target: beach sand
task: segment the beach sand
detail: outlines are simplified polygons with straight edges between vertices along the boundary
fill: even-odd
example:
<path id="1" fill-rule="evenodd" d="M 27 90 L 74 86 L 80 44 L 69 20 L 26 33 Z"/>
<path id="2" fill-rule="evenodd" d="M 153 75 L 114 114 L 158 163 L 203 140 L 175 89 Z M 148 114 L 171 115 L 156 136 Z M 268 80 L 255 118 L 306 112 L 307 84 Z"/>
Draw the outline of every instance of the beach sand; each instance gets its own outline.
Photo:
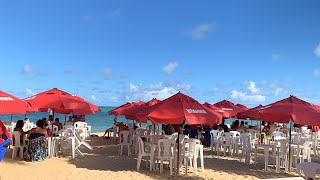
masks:
<path id="1" fill-rule="evenodd" d="M 191 169 L 186 177 L 184 174 L 184 168 L 181 168 L 180 174 L 170 178 L 168 167 L 165 166 L 164 170 L 164 174 L 160 175 L 159 171 L 153 172 L 149 172 L 145 162 L 141 162 L 141 168 L 139 172 L 136 171 L 136 156 L 132 155 L 128 157 L 126 153 L 126 147 L 123 156 L 118 155 L 119 149 L 116 144 L 112 140 L 100 137 L 90 137 L 87 142 L 94 147 L 93 151 L 83 148 L 82 151 L 85 155 L 83 159 L 78 158 L 72 159 L 69 155 L 48 159 L 43 162 L 38 162 L 32 163 L 17 159 L 13 160 L 11 158 L 12 149 L 8 150 L 5 157 L 1 163 L 0 161 L 0 170 L 1 180 L 16 180 L 21 179 L 25 180 L 50 179 L 75 179 L 79 180 L 83 179 L 87 180 L 92 179 L 96 180 L 103 179 L 172 179 L 212 179 L 216 180 L 237 179 L 262 179 L 269 178 L 292 177 L 298 175 L 294 172 L 285 175 L 284 169 L 281 169 L 281 173 L 277 174 L 274 167 L 270 166 L 268 172 L 264 172 L 264 161 L 263 156 L 259 156 L 257 167 L 254 167 L 253 162 L 249 165 L 239 162 L 239 158 L 235 157 L 226 157 L 213 155 L 208 148 L 204 148 L 204 162 L 205 168 L 204 172 L 199 171 L 196 176 Z M 101 133 L 94 133 L 97 134 L 101 137 Z"/>

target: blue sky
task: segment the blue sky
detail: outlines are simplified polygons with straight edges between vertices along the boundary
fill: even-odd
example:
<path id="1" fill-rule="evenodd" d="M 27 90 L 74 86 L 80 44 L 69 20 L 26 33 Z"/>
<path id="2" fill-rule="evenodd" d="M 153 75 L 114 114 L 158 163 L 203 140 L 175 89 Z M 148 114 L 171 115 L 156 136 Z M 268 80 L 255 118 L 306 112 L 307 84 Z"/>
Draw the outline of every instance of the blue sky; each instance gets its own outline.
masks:
<path id="1" fill-rule="evenodd" d="M 99 0 L 89 1 L 70 0 L 66 1 L 0 1 L 0 60 L 2 67 L 0 72 L 1 90 L 23 98 L 54 87 L 79 95 L 98 105 L 119 105 L 127 101 L 147 100 L 153 97 L 164 99 L 180 90 L 202 102 L 207 101 L 213 103 L 225 99 L 238 103 L 242 103 L 251 107 L 260 104 L 267 104 L 286 97 L 292 94 L 314 103 L 320 103 L 320 88 L 318 84 L 320 79 L 320 1 L 313 0 L 307 1 L 288 0 L 278 1 L 274 0 L 262 1 L 146 1 L 103 1 Z"/>

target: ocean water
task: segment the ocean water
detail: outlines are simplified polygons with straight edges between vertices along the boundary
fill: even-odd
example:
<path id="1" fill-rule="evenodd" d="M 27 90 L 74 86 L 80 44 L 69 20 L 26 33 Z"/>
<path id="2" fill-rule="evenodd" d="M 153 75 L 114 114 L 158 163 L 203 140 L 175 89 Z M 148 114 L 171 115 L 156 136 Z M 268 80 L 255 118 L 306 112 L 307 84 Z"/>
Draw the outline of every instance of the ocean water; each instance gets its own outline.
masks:
<path id="1" fill-rule="evenodd" d="M 92 132 L 104 132 L 106 129 L 111 127 L 113 123 L 114 116 L 113 115 L 109 115 L 108 112 L 109 111 L 115 108 L 115 107 L 100 106 L 101 112 L 96 113 L 93 115 L 86 115 L 85 117 L 86 121 L 90 124 L 92 128 Z M 26 118 L 27 116 L 29 118 L 31 122 L 35 123 L 39 119 L 45 118 L 43 117 L 48 118 L 49 114 L 48 112 L 39 112 L 35 113 L 32 113 L 26 114 Z M 118 116 L 117 120 L 119 121 L 117 122 L 122 122 L 125 124 L 130 124 L 134 121 L 131 120 L 127 120 L 124 116 Z M 0 120 L 4 121 L 5 122 L 10 122 L 11 116 L 11 115 L 0 115 Z M 23 120 L 25 118 L 25 115 L 12 115 L 12 118 L 15 121 L 19 120 Z M 59 118 L 61 123 L 64 123 L 65 117 L 65 115 L 61 114 L 55 114 L 55 118 Z M 256 125 L 260 122 L 258 121 L 253 121 L 247 120 L 248 124 L 251 125 Z M 225 123 L 228 124 L 232 124 L 232 122 L 236 119 L 226 119 Z M 149 120 L 147 124 L 141 124 L 142 127 L 146 127 L 147 125 L 151 124 Z M 66 115 L 67 121 L 69 115 Z"/>
<path id="2" fill-rule="evenodd" d="M 92 115 L 87 115 L 85 116 L 86 122 L 88 122 L 92 127 L 92 132 L 104 132 L 106 129 L 111 127 L 113 123 L 114 116 L 108 114 L 108 110 L 109 111 L 115 108 L 116 107 L 112 107 L 100 106 L 101 112 L 96 113 Z M 27 116 L 29 118 L 31 122 L 35 123 L 39 119 L 45 118 L 43 117 L 48 118 L 49 114 L 48 112 L 39 112 L 35 113 L 32 113 L 26 114 L 26 118 Z M 11 115 L 0 115 L 0 119 L 5 122 L 10 122 L 11 116 Z M 130 120 L 126 120 L 124 116 L 118 116 L 117 120 L 126 124 L 128 123 L 132 123 L 132 121 Z M 12 118 L 15 121 L 19 120 L 23 120 L 25 118 L 25 115 L 12 115 Z M 61 123 L 64 123 L 65 119 L 65 115 L 61 114 L 55 114 L 55 118 L 59 118 Z M 67 121 L 69 115 L 66 115 Z M 141 125 L 144 126 L 148 126 L 146 125 Z"/>

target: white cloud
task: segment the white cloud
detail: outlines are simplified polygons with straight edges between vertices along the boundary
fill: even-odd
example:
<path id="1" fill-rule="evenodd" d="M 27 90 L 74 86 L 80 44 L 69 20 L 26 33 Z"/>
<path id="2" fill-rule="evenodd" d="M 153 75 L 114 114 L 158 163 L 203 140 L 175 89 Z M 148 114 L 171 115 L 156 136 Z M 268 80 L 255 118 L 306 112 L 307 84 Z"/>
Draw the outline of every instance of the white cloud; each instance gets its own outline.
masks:
<path id="1" fill-rule="evenodd" d="M 165 73 L 168 75 L 172 73 L 179 65 L 178 62 L 169 62 L 169 63 L 162 68 L 162 69 L 164 72 Z"/>
<path id="2" fill-rule="evenodd" d="M 231 98 L 241 100 L 239 101 L 253 102 L 257 103 L 258 102 L 264 102 L 266 100 L 266 96 L 260 95 L 248 95 L 248 94 L 243 92 L 239 92 L 235 90 L 234 90 L 232 91 L 231 92 L 231 96 L 230 96 Z"/>
<path id="3" fill-rule="evenodd" d="M 117 97 L 119 101 L 140 101 L 138 100 L 148 101 L 153 98 L 156 98 L 162 100 L 167 98 L 178 92 L 180 90 L 184 93 L 189 91 L 193 88 L 190 84 L 186 83 L 180 83 L 176 81 L 176 83 L 174 84 L 163 82 L 152 84 L 145 85 L 143 84 L 138 85 L 136 84 L 130 83 L 129 86 L 126 86 L 122 88 L 117 91 L 118 96 Z"/>
<path id="4" fill-rule="evenodd" d="M 120 8 L 116 8 L 118 9 L 113 10 L 111 14 L 111 15 L 113 18 L 117 18 L 120 17 L 121 13 L 121 12 Z"/>
<path id="5" fill-rule="evenodd" d="M 89 22 L 93 20 L 93 16 L 92 16 L 86 15 L 88 16 L 83 16 L 82 18 L 85 22 Z"/>
<path id="6" fill-rule="evenodd" d="M 138 91 L 138 86 L 135 85 L 130 83 L 129 86 L 131 94 L 132 93 L 134 93 Z"/>
<path id="7" fill-rule="evenodd" d="M 277 80 L 276 80 L 270 84 L 271 92 L 274 96 L 278 96 L 285 93 L 283 91 L 284 89 L 284 88 L 280 86 Z"/>
<path id="8" fill-rule="evenodd" d="M 272 54 L 272 60 L 277 61 L 279 61 L 281 58 L 282 57 L 278 54 Z"/>
<path id="9" fill-rule="evenodd" d="M 316 77 L 320 77 L 320 69 L 316 69 L 313 71 L 313 75 Z"/>
<path id="10" fill-rule="evenodd" d="M 198 40 L 205 38 L 209 32 L 211 32 L 215 25 L 214 23 L 203 23 L 205 24 L 201 24 L 196 27 L 195 27 L 192 29 L 187 30 L 185 33 L 186 34 L 192 38 Z"/>
<path id="11" fill-rule="evenodd" d="M 190 90 L 192 86 L 191 85 L 187 83 L 182 83 L 184 84 L 177 84 L 176 86 L 177 90 L 185 92 L 184 91 Z"/>
<path id="12" fill-rule="evenodd" d="M 247 86 L 247 89 L 251 91 L 252 94 L 256 94 L 260 92 L 260 89 L 256 87 L 256 86 L 255 82 L 251 81 L 250 80 Z"/>
<path id="13" fill-rule="evenodd" d="M 95 95 L 91 95 L 90 98 L 91 100 L 95 102 L 99 101 L 98 97 L 97 99 Z"/>
<path id="14" fill-rule="evenodd" d="M 283 90 L 283 88 L 279 87 L 275 87 L 272 92 L 275 96 L 279 96 L 280 94 Z"/>
<path id="15" fill-rule="evenodd" d="M 104 78 L 107 80 L 109 80 L 113 79 L 113 74 L 111 69 L 109 68 L 105 68 L 103 71 Z"/>
<path id="16" fill-rule="evenodd" d="M 32 96 L 36 94 L 31 90 L 32 89 L 26 88 L 26 89 L 26 95 L 28 96 Z"/>
<path id="17" fill-rule="evenodd" d="M 316 56 L 316 57 L 320 58 L 320 42 L 315 49 L 314 52 L 314 53 Z"/>
<path id="18" fill-rule="evenodd" d="M 42 74 L 39 70 L 27 64 L 25 65 L 24 66 L 22 70 L 23 75 L 24 74 L 28 74 L 32 75 L 37 76 Z"/>

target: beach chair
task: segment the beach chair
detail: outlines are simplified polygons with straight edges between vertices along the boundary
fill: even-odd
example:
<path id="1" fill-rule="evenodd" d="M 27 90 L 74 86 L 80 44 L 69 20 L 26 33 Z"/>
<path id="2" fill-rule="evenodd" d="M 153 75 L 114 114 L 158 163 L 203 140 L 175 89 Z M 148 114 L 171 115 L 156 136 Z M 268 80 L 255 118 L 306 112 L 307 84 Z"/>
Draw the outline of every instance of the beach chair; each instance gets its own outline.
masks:
<path id="1" fill-rule="evenodd" d="M 224 156 L 226 156 L 226 152 L 228 149 L 229 154 L 232 155 L 232 143 L 233 133 L 229 132 L 224 132 L 222 135 L 222 141 L 221 139 L 219 146 L 219 150 L 217 151 L 220 151 L 220 148 L 223 147 L 224 149 Z"/>
<path id="2" fill-rule="evenodd" d="M 49 128 L 55 136 L 55 134 L 59 134 L 59 131 L 58 126 L 54 125 L 50 125 L 46 128 Z"/>
<path id="3" fill-rule="evenodd" d="M 281 165 L 285 167 L 285 172 L 288 172 L 288 152 L 289 140 L 285 139 L 278 139 L 280 140 L 275 140 L 273 151 L 273 152 L 270 156 L 270 157 L 275 159 L 276 165 L 276 173 L 279 173 L 280 171 L 280 167 Z"/>
<path id="4" fill-rule="evenodd" d="M 185 139 L 183 143 L 183 154 L 185 169 L 185 175 L 187 175 L 188 164 L 188 160 L 191 161 L 193 161 L 194 171 L 195 169 L 195 174 L 197 174 L 197 159 L 199 155 L 198 148 L 197 150 L 197 145 L 199 145 L 201 144 L 200 140 L 196 139 Z M 192 169 L 192 165 L 190 162 L 191 167 Z"/>
<path id="5" fill-rule="evenodd" d="M 83 140 L 81 138 L 78 132 L 76 131 L 74 131 L 75 142 L 75 146 L 74 151 L 79 154 L 82 158 L 84 156 L 82 152 L 81 152 L 79 148 L 81 147 L 79 146 L 84 146 L 88 148 L 88 149 L 92 151 L 93 149 L 93 147 Z"/>
<path id="6" fill-rule="evenodd" d="M 219 144 L 219 141 L 218 143 L 221 133 L 219 130 L 211 130 L 210 132 L 211 140 L 210 144 L 211 150 L 212 153 L 213 151 L 213 147 L 215 147 L 215 152 L 217 152 L 217 148 Z"/>
<path id="7" fill-rule="evenodd" d="M 150 171 L 152 171 L 152 168 L 153 164 L 152 166 L 153 162 L 152 164 L 153 159 L 152 154 L 151 152 L 146 152 L 145 149 L 143 140 L 138 136 L 135 138 L 137 138 L 138 150 L 137 166 L 136 167 L 138 172 L 140 170 L 140 166 L 142 158 L 146 156 L 149 157 L 150 163 Z M 146 165 L 147 167 L 147 162 Z"/>
<path id="8" fill-rule="evenodd" d="M 26 146 L 25 141 L 25 136 L 23 136 L 22 144 L 21 145 L 20 138 L 21 133 L 18 131 L 13 131 L 11 134 L 12 142 L 14 138 L 13 146 L 12 157 L 13 160 L 15 158 L 18 150 L 19 148 L 19 153 L 21 160 L 23 157 L 23 151 Z"/>
<path id="9" fill-rule="evenodd" d="M 93 148 L 93 147 L 83 140 L 81 138 L 77 131 L 70 129 L 66 129 L 60 133 L 64 135 L 65 136 L 61 136 L 61 149 L 64 150 L 70 150 L 71 148 L 72 158 L 76 158 L 75 157 L 76 154 L 82 157 L 84 156 L 82 152 L 79 150 L 80 146 L 84 146 L 91 150 L 92 152 Z"/>
<path id="10" fill-rule="evenodd" d="M 301 175 L 300 170 L 302 170 L 305 176 L 305 180 L 309 180 L 311 178 L 313 180 L 317 179 L 315 177 L 317 170 L 320 170 L 320 164 L 312 162 L 302 162 L 304 163 L 299 163 L 297 166 L 297 170 L 300 177 Z"/>
<path id="11" fill-rule="evenodd" d="M 241 162 L 243 157 L 245 157 L 245 162 L 246 164 L 250 164 L 250 158 L 252 151 L 251 140 L 251 136 L 248 135 L 248 134 L 244 134 L 240 136 L 240 141 L 242 146 L 241 150 L 242 148 L 242 154 L 240 158 L 240 162 Z"/>
<path id="12" fill-rule="evenodd" d="M 175 141 L 172 139 L 160 139 L 158 142 L 158 154 L 156 158 L 156 160 L 160 160 L 160 174 L 163 174 L 163 162 L 164 160 L 168 160 L 169 162 L 170 169 L 170 173 L 171 177 L 173 174 L 173 170 L 175 155 Z"/>
<path id="13" fill-rule="evenodd" d="M 120 131 L 119 136 L 119 140 L 120 152 L 120 156 L 122 156 L 123 146 L 127 146 L 128 150 L 128 157 L 130 154 L 130 147 L 132 144 L 132 139 L 131 132 L 129 131 Z"/>
<path id="14" fill-rule="evenodd" d="M 87 123 L 85 122 L 75 122 L 74 127 L 75 131 L 77 131 L 81 138 L 82 140 L 83 138 L 83 140 L 87 138 Z"/>

